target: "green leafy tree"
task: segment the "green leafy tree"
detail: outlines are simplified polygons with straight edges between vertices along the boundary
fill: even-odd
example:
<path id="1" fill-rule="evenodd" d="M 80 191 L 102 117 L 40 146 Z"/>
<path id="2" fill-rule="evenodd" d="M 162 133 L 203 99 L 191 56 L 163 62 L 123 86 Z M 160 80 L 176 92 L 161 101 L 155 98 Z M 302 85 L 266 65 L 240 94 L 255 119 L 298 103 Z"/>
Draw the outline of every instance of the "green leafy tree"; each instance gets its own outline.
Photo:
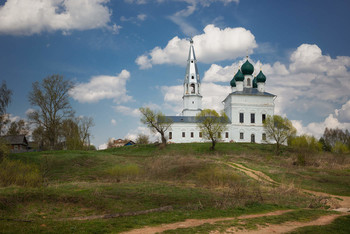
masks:
<path id="1" fill-rule="evenodd" d="M 165 136 L 166 131 L 170 128 L 173 122 L 172 119 L 169 118 L 159 111 L 154 111 L 147 107 L 146 108 L 140 107 L 139 110 L 141 114 L 141 118 L 140 121 L 144 124 L 148 126 L 154 133 L 158 132 L 161 136 L 162 146 L 165 147 L 167 142 L 167 140 Z"/>
<path id="2" fill-rule="evenodd" d="M 144 134 L 140 134 L 137 136 L 136 143 L 139 144 L 149 144 L 149 136 Z"/>
<path id="3" fill-rule="evenodd" d="M 69 95 L 68 93 L 73 87 L 72 81 L 64 80 L 62 76 L 58 75 L 53 75 L 46 78 L 41 82 L 34 82 L 32 86 L 32 90 L 29 94 L 29 101 L 31 105 L 39 108 L 33 111 L 28 114 L 28 118 L 34 123 L 38 126 L 42 126 L 45 132 L 45 136 L 47 137 L 50 144 L 51 149 L 58 145 L 59 139 L 60 128 L 63 121 L 64 120 L 72 117 L 74 113 L 72 108 L 69 102 Z"/>
<path id="4" fill-rule="evenodd" d="M 350 149 L 350 134 L 348 130 L 343 131 L 343 130 L 338 128 L 334 129 L 330 128 L 325 128 L 324 134 L 323 135 L 320 140 L 320 141 L 323 145 L 323 149 L 326 151 L 333 151 L 333 148 L 337 145 L 338 149 L 341 143 L 342 144 L 349 147 Z"/>
<path id="5" fill-rule="evenodd" d="M 209 109 L 205 109 L 196 115 L 197 128 L 198 127 L 202 133 L 204 139 L 211 140 L 212 144 L 210 148 L 212 150 L 214 150 L 216 144 L 220 139 L 223 131 L 227 130 L 228 118 L 224 112 L 223 111 L 220 115 L 214 110 Z"/>
<path id="6" fill-rule="evenodd" d="M 83 148 L 83 143 L 80 137 L 78 123 L 74 120 L 76 119 L 65 119 L 62 124 L 61 131 L 62 137 L 64 138 L 63 140 L 65 143 L 66 148 L 69 150 L 82 150 Z"/>
<path id="7" fill-rule="evenodd" d="M 0 135 L 1 133 L 2 135 L 4 126 L 9 123 L 9 119 L 7 113 L 6 115 L 6 110 L 11 101 L 12 91 L 9 89 L 8 89 L 5 81 L 3 81 L 0 87 Z"/>
<path id="8" fill-rule="evenodd" d="M 284 118 L 278 115 L 274 115 L 272 116 L 268 115 L 263 125 L 264 126 L 264 130 L 268 139 L 273 140 L 276 144 L 276 154 L 280 154 L 280 145 L 286 143 L 289 137 L 290 138 L 295 136 L 296 134 L 296 130 L 293 126 L 290 120 L 289 121 L 286 117 Z"/>

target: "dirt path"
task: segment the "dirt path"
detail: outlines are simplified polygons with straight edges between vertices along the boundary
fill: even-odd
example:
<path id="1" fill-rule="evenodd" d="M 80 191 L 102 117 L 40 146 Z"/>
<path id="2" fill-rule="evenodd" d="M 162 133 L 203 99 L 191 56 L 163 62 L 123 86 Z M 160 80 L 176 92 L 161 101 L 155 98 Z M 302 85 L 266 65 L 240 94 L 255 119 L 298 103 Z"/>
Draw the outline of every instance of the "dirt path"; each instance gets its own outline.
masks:
<path id="1" fill-rule="evenodd" d="M 140 233 L 144 234 L 148 234 L 159 233 L 168 230 L 173 230 L 179 228 L 183 228 L 194 227 L 202 225 L 207 223 L 210 224 L 214 224 L 215 222 L 231 220 L 237 219 L 245 219 L 261 217 L 270 216 L 280 215 L 290 211 L 292 210 L 278 210 L 280 211 L 269 212 L 271 213 L 259 214 L 245 215 L 237 217 L 222 218 L 202 219 L 188 219 L 182 222 L 173 223 L 169 224 L 164 224 L 159 226 L 151 227 L 146 227 L 138 229 L 135 229 L 128 232 L 124 232 L 124 234 L 140 234 Z"/>
<path id="2" fill-rule="evenodd" d="M 264 227 L 260 228 L 257 230 L 247 231 L 249 230 L 237 230 L 233 227 L 226 230 L 227 233 L 234 233 L 232 232 L 239 234 L 261 234 L 280 233 L 284 233 L 292 231 L 297 228 L 308 226 L 320 226 L 327 225 L 331 223 L 337 218 L 341 216 L 344 216 L 346 214 L 342 214 L 340 215 L 331 215 L 323 216 L 313 221 L 309 222 L 287 222 L 282 224 L 274 225 L 269 225 L 268 227 Z M 217 232 L 212 232 L 212 234 L 214 234 Z"/>
<path id="3" fill-rule="evenodd" d="M 315 195 L 316 196 L 328 197 L 332 198 L 329 202 L 328 200 L 329 205 L 334 209 L 341 212 L 350 212 L 350 197 L 346 196 L 339 196 L 326 193 L 309 190 L 305 189 L 301 189 L 303 192 Z M 257 171 L 246 167 L 240 164 L 230 162 L 232 163 L 226 163 L 226 165 L 239 170 L 243 172 L 248 176 L 256 180 L 264 183 L 280 185 L 280 183 L 275 181 L 265 174 L 260 171 Z"/>

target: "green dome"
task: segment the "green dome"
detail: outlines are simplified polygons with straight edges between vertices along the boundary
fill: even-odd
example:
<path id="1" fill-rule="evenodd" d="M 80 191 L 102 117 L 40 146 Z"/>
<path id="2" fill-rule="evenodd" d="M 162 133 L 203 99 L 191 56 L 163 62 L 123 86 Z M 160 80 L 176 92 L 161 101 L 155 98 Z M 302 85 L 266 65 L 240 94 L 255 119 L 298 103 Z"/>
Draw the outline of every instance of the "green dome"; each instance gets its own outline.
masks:
<path id="1" fill-rule="evenodd" d="M 242 66 L 241 69 L 243 74 L 246 75 L 252 75 L 254 71 L 254 68 L 252 64 L 247 60 Z"/>
<path id="2" fill-rule="evenodd" d="M 231 87 L 236 87 L 236 83 L 234 77 L 230 82 Z"/>
<path id="3" fill-rule="evenodd" d="M 260 82 L 264 83 L 266 81 L 266 77 L 262 72 L 261 70 L 257 76 L 256 75 L 257 81 L 258 82 Z"/>
<path id="4" fill-rule="evenodd" d="M 253 80 L 253 88 L 257 88 L 257 78 L 256 76 Z"/>
<path id="5" fill-rule="evenodd" d="M 234 77 L 235 81 L 244 81 L 244 76 L 242 72 L 240 71 L 242 70 L 238 70 Z"/>

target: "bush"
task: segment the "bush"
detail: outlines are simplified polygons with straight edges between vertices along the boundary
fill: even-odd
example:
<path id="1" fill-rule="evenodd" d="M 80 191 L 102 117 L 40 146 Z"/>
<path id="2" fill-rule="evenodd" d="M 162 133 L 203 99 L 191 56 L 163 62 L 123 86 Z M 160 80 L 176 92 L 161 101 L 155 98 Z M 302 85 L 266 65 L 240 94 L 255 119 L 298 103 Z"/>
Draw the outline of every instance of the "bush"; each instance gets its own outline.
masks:
<path id="1" fill-rule="evenodd" d="M 333 147 L 332 146 L 332 151 L 333 153 L 342 154 L 349 153 L 349 149 L 348 146 L 343 143 L 338 141 L 338 143 L 337 141 Z"/>
<path id="2" fill-rule="evenodd" d="M 290 141 L 290 145 L 295 151 L 300 152 L 304 152 L 311 153 L 318 152 L 322 150 L 322 146 L 320 142 L 316 140 L 316 138 L 312 136 L 305 135 L 301 135 L 293 138 Z"/>
<path id="3" fill-rule="evenodd" d="M 148 136 L 144 134 L 139 134 L 136 140 L 136 143 L 139 144 L 149 144 L 149 136 Z"/>
<path id="4" fill-rule="evenodd" d="M 120 181 L 122 177 L 123 178 L 130 179 L 130 178 L 135 177 L 139 175 L 141 171 L 137 164 L 128 164 L 126 165 L 116 165 L 113 167 L 107 170 L 107 173 L 115 180 Z"/>
<path id="5" fill-rule="evenodd" d="M 233 184 L 233 183 L 237 183 L 240 179 L 240 178 L 241 177 L 236 174 L 234 174 L 232 170 L 225 170 L 225 169 L 218 166 L 210 166 L 206 168 L 205 168 L 195 174 L 198 181 L 202 184 L 208 185 L 211 186 L 229 186 Z"/>
<path id="6" fill-rule="evenodd" d="M 3 186 L 15 185 L 22 186 L 36 187 L 42 185 L 42 177 L 38 168 L 34 165 L 26 164 L 20 161 L 14 160 L 10 160 L 5 158 L 0 164 L 0 185 Z"/>
<path id="7" fill-rule="evenodd" d="M 7 147 L 6 142 L 3 141 L 5 140 L 0 139 L 0 162 L 9 154 L 10 150 L 8 146 Z"/>

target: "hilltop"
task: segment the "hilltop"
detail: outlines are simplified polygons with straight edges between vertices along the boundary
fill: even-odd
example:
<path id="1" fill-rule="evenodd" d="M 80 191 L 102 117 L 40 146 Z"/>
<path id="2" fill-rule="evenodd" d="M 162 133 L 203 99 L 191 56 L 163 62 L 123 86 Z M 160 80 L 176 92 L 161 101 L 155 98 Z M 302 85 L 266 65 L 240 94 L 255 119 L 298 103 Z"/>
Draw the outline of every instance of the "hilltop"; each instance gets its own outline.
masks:
<path id="1" fill-rule="evenodd" d="M 333 216 L 336 222 L 324 227 L 328 230 L 339 231 L 342 226 L 350 226 L 350 215 L 340 217 L 332 210 L 341 206 L 343 197 L 350 196 L 350 156 L 342 154 L 322 153 L 307 156 L 305 166 L 298 166 L 298 155 L 289 148 L 284 147 L 282 155 L 275 156 L 273 145 L 227 143 L 218 143 L 216 151 L 209 151 L 210 143 L 198 143 L 194 144 L 170 144 L 164 150 L 152 145 L 140 145 L 97 151 L 50 151 L 16 154 L 10 155 L 1 165 L 7 164 L 7 170 L 13 169 L 20 175 L 22 169 L 26 168 L 26 178 L 17 179 L 17 185 L 7 185 L 0 188 L 0 231 L 5 233 L 32 232 L 74 233 L 81 232 L 119 232 L 167 223 L 171 224 L 190 219 L 202 220 L 216 218 L 220 219 L 199 223 L 196 228 L 190 226 L 175 232 L 208 232 L 212 230 L 225 230 L 231 227 L 243 229 L 253 229 L 262 224 L 278 224 L 290 221 L 301 222 L 313 222 L 324 216 Z M 261 214 L 250 218 L 243 223 L 231 218 L 249 214 Z M 272 219 L 264 213 L 276 212 Z M 0 173 L 7 171 L 2 167 Z M 320 192 L 317 196 L 313 191 Z M 21 162 L 16 165 L 12 162 Z"/>

